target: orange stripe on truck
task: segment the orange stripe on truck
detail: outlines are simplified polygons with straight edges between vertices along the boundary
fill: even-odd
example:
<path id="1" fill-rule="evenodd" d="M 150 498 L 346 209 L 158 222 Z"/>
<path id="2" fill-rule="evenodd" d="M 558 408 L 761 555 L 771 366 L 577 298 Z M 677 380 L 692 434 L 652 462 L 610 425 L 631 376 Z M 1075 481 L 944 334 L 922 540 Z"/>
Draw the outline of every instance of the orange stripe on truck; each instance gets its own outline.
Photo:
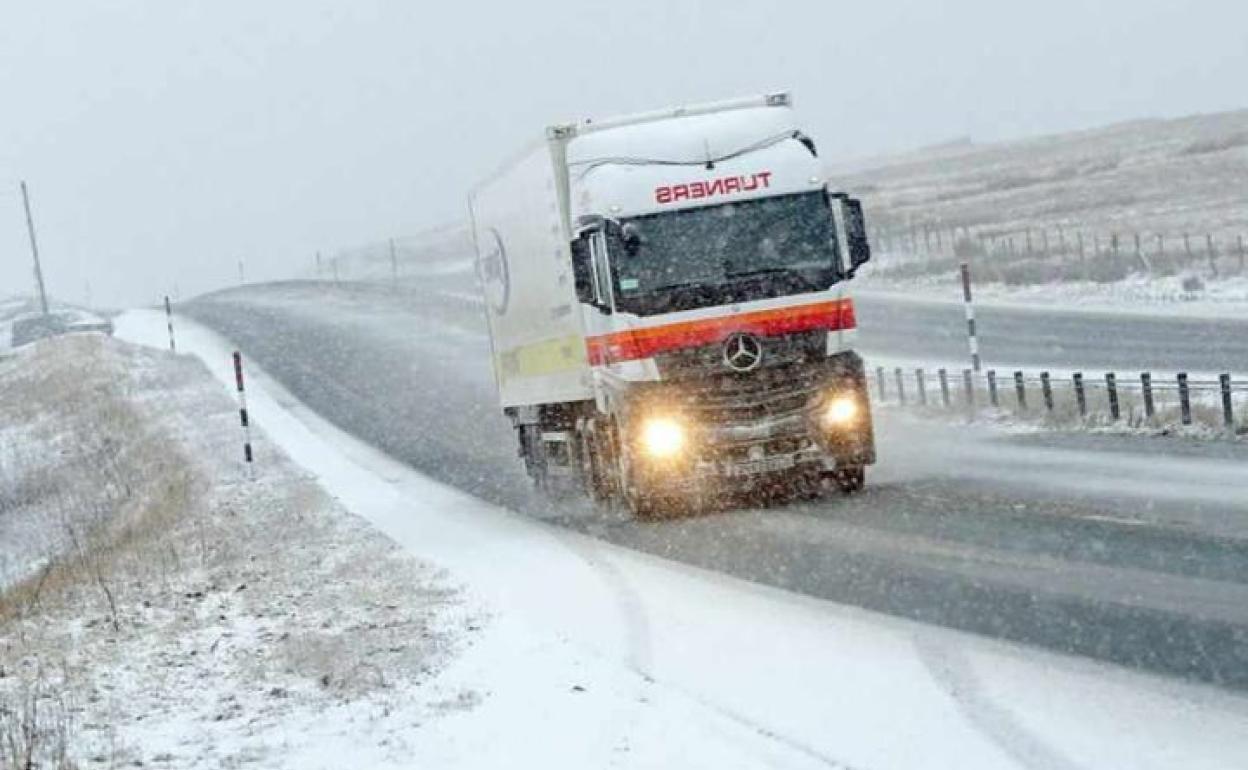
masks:
<path id="1" fill-rule="evenodd" d="M 857 328 L 853 301 L 847 298 L 804 305 L 757 311 L 727 316 L 688 321 L 588 337 L 586 343 L 589 362 L 594 366 L 649 358 L 663 352 L 717 343 L 734 333 L 745 332 L 765 337 L 816 330 L 838 331 Z"/>

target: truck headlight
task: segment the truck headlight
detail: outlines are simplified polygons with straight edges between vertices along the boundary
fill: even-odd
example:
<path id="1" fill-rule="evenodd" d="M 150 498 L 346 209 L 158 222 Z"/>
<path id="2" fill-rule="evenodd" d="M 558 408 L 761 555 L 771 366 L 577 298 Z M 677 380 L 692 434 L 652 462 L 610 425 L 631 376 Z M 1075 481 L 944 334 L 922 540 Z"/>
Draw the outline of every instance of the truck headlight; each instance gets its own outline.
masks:
<path id="1" fill-rule="evenodd" d="M 655 459 L 667 459 L 675 457 L 682 453 L 685 448 L 687 441 L 685 428 L 675 419 L 664 417 L 653 417 L 644 421 L 640 434 L 641 447 L 648 456 Z"/>
<path id="2" fill-rule="evenodd" d="M 823 421 L 825 426 L 830 428 L 847 426 L 853 424 L 859 416 L 859 407 L 857 399 L 850 395 L 836 396 L 826 403 L 823 413 Z"/>

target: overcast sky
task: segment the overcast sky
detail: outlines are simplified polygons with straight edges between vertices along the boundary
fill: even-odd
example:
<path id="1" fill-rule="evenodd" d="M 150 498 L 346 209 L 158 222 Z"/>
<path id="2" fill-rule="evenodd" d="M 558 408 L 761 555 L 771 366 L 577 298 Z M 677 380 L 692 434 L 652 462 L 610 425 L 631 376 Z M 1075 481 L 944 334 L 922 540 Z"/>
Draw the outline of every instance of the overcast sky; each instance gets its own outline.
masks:
<path id="1" fill-rule="evenodd" d="M 280 276 L 294 264 L 311 265 L 313 253 L 419 231 L 462 215 L 466 189 L 550 122 L 784 88 L 794 90 L 801 115 L 827 157 L 850 159 L 969 135 L 980 141 L 1092 126 L 1128 118 L 1209 112 L 1248 106 L 1248 4 L 1238 0 L 1137 0 L 772 2 L 765 0 L 498 1 L 268 0 L 0 0 L 0 295 L 30 291 L 29 256 L 17 185 L 23 177 L 31 185 L 50 290 L 79 302 L 89 281 L 96 302 L 148 303 L 178 283 L 183 296 L 237 280 L 237 259 L 245 258 L 250 280 Z"/>

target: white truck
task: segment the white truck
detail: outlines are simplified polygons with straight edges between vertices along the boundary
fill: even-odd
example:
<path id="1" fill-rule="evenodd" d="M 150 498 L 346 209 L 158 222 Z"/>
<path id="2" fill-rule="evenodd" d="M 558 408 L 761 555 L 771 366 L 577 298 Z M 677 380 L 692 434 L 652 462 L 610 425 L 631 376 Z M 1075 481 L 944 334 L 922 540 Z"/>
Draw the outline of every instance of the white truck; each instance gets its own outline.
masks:
<path id="1" fill-rule="evenodd" d="M 845 194 L 828 190 L 813 141 L 798 128 L 788 93 L 775 94 L 548 127 L 543 138 L 470 193 L 470 212 L 498 391 L 504 412 L 513 421 L 526 470 L 541 487 L 561 477 L 578 480 L 595 500 L 622 498 L 639 517 L 694 504 L 711 494 L 768 484 L 832 480 L 848 493 L 863 487 L 865 468 L 876 458 L 863 363 L 852 347 L 856 321 L 846 283 L 870 256 L 861 206 Z"/>

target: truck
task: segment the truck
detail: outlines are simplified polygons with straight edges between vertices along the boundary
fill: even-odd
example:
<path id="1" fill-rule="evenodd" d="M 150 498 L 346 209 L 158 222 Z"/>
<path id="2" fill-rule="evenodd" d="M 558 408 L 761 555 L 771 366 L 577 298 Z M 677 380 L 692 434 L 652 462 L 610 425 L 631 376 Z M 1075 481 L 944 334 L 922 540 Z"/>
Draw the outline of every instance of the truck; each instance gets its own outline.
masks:
<path id="1" fill-rule="evenodd" d="M 783 92 L 598 120 L 557 124 L 469 193 L 469 212 L 494 374 L 502 409 L 515 430 L 519 457 L 539 487 L 581 486 L 595 501 L 622 500 L 637 518 L 705 504 L 713 495 L 815 482 L 808 489 L 860 490 L 876 455 L 868 389 L 862 360 L 853 348 L 857 317 L 846 285 L 871 255 L 861 202 L 828 186 L 814 140 L 799 128 L 790 94 Z"/>

